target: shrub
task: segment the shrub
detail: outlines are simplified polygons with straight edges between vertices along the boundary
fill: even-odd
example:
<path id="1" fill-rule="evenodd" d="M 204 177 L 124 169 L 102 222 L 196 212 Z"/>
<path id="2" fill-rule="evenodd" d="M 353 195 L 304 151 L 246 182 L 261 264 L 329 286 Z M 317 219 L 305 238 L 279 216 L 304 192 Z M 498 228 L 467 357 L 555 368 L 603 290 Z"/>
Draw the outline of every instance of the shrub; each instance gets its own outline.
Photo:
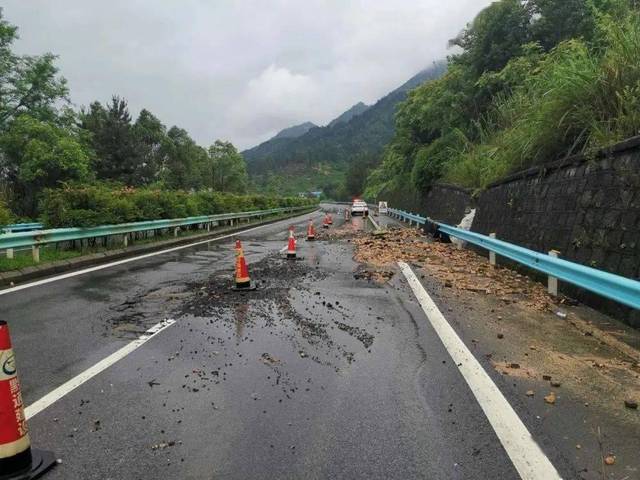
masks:
<path id="1" fill-rule="evenodd" d="M 89 185 L 69 184 L 57 189 L 49 189 L 45 191 L 41 203 L 42 220 L 49 228 L 62 227 L 84 227 L 140 221 L 177 218 L 233 212 L 237 212 L 291 206 L 302 206 L 315 204 L 314 200 L 290 197 L 271 197 L 260 195 L 239 195 L 227 193 L 205 191 L 190 193 L 179 190 L 166 190 L 147 188 L 134 189 L 117 185 L 100 183 Z"/>
<path id="2" fill-rule="evenodd" d="M 0 200 L 0 226 L 6 225 L 12 223 L 13 219 L 13 216 L 11 212 L 5 202 L 1 199 Z"/>

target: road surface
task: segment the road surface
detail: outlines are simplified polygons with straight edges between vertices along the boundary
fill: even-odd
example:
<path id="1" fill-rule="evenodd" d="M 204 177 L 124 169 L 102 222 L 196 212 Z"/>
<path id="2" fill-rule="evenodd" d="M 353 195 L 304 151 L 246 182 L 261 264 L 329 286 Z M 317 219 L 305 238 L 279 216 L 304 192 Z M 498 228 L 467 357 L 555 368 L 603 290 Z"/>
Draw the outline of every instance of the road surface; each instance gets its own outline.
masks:
<path id="1" fill-rule="evenodd" d="M 348 239 L 332 238 L 307 243 L 302 233 L 311 218 L 319 228 L 323 214 L 317 212 L 236 235 L 243 241 L 251 276 L 260 288 L 250 293 L 231 292 L 234 260 L 233 243 L 235 236 L 1 295 L 1 315 L 10 325 L 26 405 L 31 405 L 29 424 L 34 445 L 55 451 L 62 463 L 46 476 L 46 480 L 89 479 L 523 479 L 460 370 L 445 347 L 405 278 L 401 274 L 382 284 L 370 281 L 353 258 L 353 245 Z M 151 327 L 166 320 L 176 321 L 78 387 L 34 411 L 34 405 L 49 393 L 131 343 Z M 557 439 L 535 423 L 535 415 L 521 415 L 544 454 L 565 479 L 578 478 L 578 468 Z M 285 246 L 289 224 L 299 233 L 298 260 L 288 262 L 279 251 Z M 343 222 L 337 207 L 324 207 L 334 210 L 334 232 Z M 370 228 L 362 218 L 355 218 L 350 229 Z"/>

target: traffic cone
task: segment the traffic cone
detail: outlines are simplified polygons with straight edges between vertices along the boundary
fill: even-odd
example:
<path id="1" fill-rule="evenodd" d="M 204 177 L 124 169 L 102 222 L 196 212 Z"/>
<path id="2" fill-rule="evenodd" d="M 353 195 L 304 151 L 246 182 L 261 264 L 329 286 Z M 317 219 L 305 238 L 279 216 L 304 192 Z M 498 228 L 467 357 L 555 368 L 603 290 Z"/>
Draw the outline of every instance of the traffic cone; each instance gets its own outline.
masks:
<path id="1" fill-rule="evenodd" d="M 315 228 L 312 220 L 310 220 L 309 223 L 307 231 L 307 239 L 308 241 L 312 241 L 315 240 Z"/>
<path id="2" fill-rule="evenodd" d="M 252 290 L 256 287 L 251 283 L 248 270 L 240 240 L 238 239 L 235 246 L 236 254 L 235 283 L 234 290 Z"/>
<path id="3" fill-rule="evenodd" d="M 287 258 L 290 259 L 295 259 L 297 255 L 296 254 L 296 241 L 294 235 L 294 228 L 290 226 L 289 233 L 287 252 Z"/>
<path id="4" fill-rule="evenodd" d="M 0 480 L 29 480 L 38 478 L 50 469 L 56 465 L 56 458 L 52 452 L 31 449 L 30 442 L 15 361 L 7 323 L 0 319 Z"/>
<path id="5" fill-rule="evenodd" d="M 329 222 L 328 215 L 325 215 L 323 222 L 323 228 L 328 229 L 330 225 Z"/>
<path id="6" fill-rule="evenodd" d="M 330 225 L 334 224 L 333 223 L 331 214 L 327 213 L 328 223 Z"/>

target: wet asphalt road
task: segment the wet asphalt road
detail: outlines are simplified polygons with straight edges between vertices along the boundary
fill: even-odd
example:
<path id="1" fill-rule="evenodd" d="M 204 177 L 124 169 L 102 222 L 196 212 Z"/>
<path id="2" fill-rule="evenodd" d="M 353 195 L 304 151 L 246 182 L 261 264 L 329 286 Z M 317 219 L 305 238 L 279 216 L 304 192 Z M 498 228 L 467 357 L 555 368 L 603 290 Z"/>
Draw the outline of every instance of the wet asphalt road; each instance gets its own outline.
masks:
<path id="1" fill-rule="evenodd" d="M 24 396 L 27 405 L 131 341 L 155 323 L 171 317 L 178 321 L 148 343 L 31 419 L 32 442 L 39 447 L 53 450 L 63 461 L 46 479 L 290 479 L 515 479 L 519 478 L 483 413 L 405 283 L 396 277 L 383 286 L 358 278 L 351 245 L 346 241 L 299 242 L 300 261 L 288 262 L 278 252 L 286 244 L 287 228 L 292 222 L 301 233 L 311 217 L 320 225 L 321 213 L 315 213 L 242 234 L 250 271 L 261 288 L 252 294 L 230 293 L 234 259 L 231 238 L 0 296 L 1 315 L 10 322 Z M 353 225 L 363 228 L 359 217 Z M 335 227 L 343 221 L 336 215 Z"/>

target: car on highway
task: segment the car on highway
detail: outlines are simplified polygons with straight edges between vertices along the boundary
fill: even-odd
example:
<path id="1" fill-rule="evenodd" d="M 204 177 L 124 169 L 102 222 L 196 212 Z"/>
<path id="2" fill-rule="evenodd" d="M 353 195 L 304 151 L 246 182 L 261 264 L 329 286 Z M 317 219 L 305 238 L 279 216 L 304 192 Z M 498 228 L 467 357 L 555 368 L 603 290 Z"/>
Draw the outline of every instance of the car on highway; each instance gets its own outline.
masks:
<path id="1" fill-rule="evenodd" d="M 351 212 L 352 216 L 359 215 L 367 216 L 368 214 L 368 207 L 367 203 L 361 200 L 357 199 L 354 199 L 351 208 Z"/>

